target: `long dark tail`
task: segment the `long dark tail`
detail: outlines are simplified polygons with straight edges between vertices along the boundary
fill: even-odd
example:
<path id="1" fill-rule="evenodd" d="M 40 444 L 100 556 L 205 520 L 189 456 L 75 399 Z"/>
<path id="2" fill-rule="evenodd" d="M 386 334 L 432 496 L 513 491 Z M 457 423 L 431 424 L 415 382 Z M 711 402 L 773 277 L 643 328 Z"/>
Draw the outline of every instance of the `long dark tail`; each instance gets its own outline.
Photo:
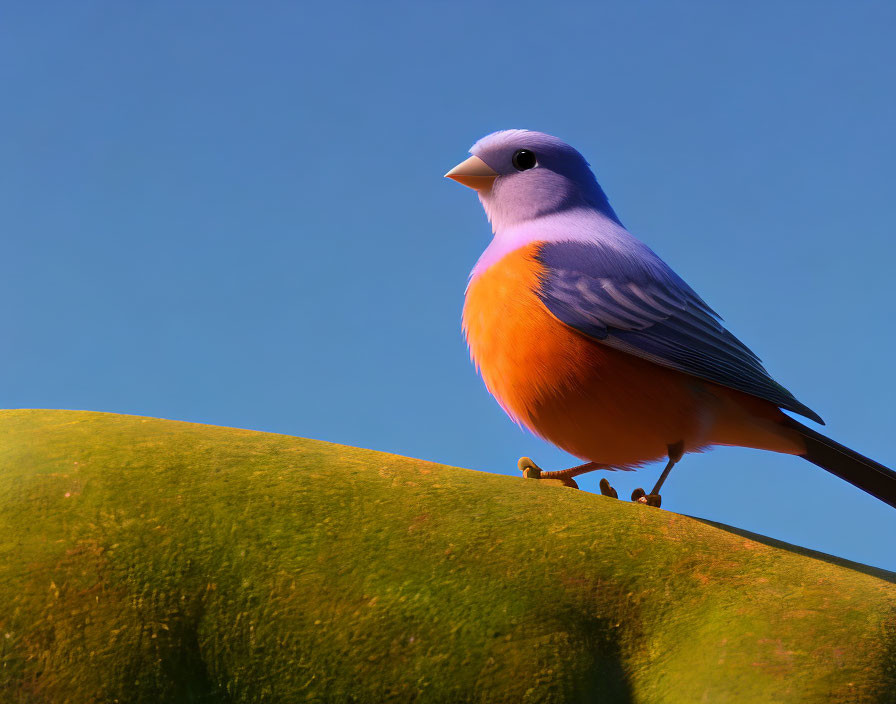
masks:
<path id="1" fill-rule="evenodd" d="M 852 484 L 891 506 L 896 507 L 896 472 L 846 447 L 788 417 L 788 426 L 798 431 L 804 438 L 808 450 L 801 456 L 805 459 Z"/>

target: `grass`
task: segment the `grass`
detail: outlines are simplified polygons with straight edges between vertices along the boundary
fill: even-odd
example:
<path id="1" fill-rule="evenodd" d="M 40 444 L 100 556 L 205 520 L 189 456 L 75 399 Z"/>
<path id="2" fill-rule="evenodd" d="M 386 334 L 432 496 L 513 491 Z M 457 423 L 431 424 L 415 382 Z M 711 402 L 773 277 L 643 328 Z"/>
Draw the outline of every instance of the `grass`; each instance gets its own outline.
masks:
<path id="1" fill-rule="evenodd" d="M 896 702 L 896 585 L 891 574 L 680 515 L 533 481 L 459 469 L 387 454 L 280 435 L 86 411 L 0 411 L 0 690 L 3 702 L 650 702 Z"/>

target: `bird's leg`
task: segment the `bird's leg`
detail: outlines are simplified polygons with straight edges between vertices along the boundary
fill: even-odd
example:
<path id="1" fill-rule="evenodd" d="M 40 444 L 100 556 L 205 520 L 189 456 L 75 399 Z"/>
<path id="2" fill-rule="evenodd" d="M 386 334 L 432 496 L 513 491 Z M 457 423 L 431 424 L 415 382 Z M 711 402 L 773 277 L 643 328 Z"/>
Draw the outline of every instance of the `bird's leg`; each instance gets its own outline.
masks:
<path id="1" fill-rule="evenodd" d="M 680 441 L 676 443 L 668 446 L 668 460 L 667 464 L 650 494 L 645 494 L 643 488 L 637 488 L 632 494 L 632 500 L 641 503 L 657 507 L 661 507 L 661 497 L 659 494 L 660 489 L 674 466 L 683 457 L 683 442 Z"/>
<path id="2" fill-rule="evenodd" d="M 561 481 L 563 485 L 573 488 L 579 488 L 573 477 L 599 469 L 606 469 L 608 465 L 592 462 L 583 464 L 559 471 L 544 471 L 528 457 L 521 457 L 518 462 L 518 468 L 522 471 L 525 478 L 542 479 L 555 479 Z M 600 483 L 601 494 L 617 498 L 617 493 L 609 484 L 606 479 L 602 479 Z"/>

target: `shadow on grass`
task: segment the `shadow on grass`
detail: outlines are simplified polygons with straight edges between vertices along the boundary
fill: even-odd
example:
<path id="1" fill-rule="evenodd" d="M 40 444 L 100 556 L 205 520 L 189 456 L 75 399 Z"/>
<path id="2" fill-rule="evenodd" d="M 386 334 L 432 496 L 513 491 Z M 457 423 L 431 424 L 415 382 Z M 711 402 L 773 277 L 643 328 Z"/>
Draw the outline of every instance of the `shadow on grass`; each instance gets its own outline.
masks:
<path id="1" fill-rule="evenodd" d="M 569 701 L 586 703 L 598 701 L 610 704 L 634 704 L 635 700 L 629 676 L 626 670 L 618 636 L 620 631 L 605 619 L 593 619 L 589 622 L 580 626 L 585 644 L 592 656 L 591 662 L 580 684 Z"/>

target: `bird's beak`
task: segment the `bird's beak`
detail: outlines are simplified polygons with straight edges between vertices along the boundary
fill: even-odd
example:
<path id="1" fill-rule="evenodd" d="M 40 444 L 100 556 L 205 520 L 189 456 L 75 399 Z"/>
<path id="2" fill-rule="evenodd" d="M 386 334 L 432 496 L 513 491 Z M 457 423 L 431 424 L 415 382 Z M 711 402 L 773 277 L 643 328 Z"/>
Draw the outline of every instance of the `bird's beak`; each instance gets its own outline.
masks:
<path id="1" fill-rule="evenodd" d="M 473 156 L 460 163 L 445 174 L 445 177 L 452 179 L 464 185 L 477 190 L 489 190 L 498 174 L 477 156 Z"/>

